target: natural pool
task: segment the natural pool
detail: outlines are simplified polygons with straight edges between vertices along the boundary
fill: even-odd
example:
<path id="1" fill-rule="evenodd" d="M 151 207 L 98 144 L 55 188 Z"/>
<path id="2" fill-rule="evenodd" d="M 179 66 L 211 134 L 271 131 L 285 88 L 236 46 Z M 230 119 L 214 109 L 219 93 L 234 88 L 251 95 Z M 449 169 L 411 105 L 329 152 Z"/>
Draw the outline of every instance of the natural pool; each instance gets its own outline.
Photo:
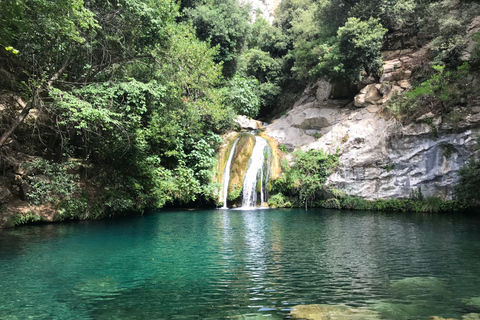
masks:
<path id="1" fill-rule="evenodd" d="M 272 210 L 251 211 L 219 210 L 162 212 L 158 214 L 110 221 L 89 221 L 22 227 L 0 231 L 0 319 L 284 319 L 292 307 L 299 304 L 343 304 L 353 307 L 369 307 L 384 319 L 425 319 L 433 315 L 460 319 L 464 314 L 480 312 L 480 216 L 354 212 L 326 210 Z"/>

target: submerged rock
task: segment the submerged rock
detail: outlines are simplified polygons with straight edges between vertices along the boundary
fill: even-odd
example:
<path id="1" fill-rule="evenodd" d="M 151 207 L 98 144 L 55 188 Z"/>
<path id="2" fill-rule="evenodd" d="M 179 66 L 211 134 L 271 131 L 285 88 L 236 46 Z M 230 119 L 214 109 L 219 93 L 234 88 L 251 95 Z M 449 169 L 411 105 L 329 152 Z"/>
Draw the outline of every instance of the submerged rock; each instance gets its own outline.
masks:
<path id="1" fill-rule="evenodd" d="M 326 305 L 314 304 L 312 305 L 298 305 L 293 307 L 294 310 L 290 312 L 290 318 L 293 319 L 322 320 L 381 320 L 380 315 L 375 311 L 365 308 L 355 308 L 344 305 Z"/>
<path id="2" fill-rule="evenodd" d="M 468 299 L 464 299 L 463 301 L 466 305 L 470 306 L 474 306 L 479 308 L 480 310 L 480 297 L 475 297 Z"/>
<path id="3" fill-rule="evenodd" d="M 267 320 L 265 319 L 274 320 L 278 320 L 282 319 L 281 316 L 269 314 L 261 313 L 251 313 L 247 314 L 233 316 L 230 316 L 229 319 L 248 320 Z"/>
<path id="4" fill-rule="evenodd" d="M 73 290 L 74 294 L 81 298 L 92 300 L 109 300 L 113 299 L 121 293 L 120 289 L 118 287 L 117 283 L 108 277 L 104 277 L 106 278 L 93 279 L 81 282 L 76 285 Z"/>
<path id="5" fill-rule="evenodd" d="M 390 290 L 394 296 L 399 297 L 411 297 L 417 295 L 422 296 L 426 295 L 433 296 L 439 295 L 444 296 L 446 293 L 446 288 L 442 280 L 435 277 L 411 277 L 403 279 L 391 281 Z"/>

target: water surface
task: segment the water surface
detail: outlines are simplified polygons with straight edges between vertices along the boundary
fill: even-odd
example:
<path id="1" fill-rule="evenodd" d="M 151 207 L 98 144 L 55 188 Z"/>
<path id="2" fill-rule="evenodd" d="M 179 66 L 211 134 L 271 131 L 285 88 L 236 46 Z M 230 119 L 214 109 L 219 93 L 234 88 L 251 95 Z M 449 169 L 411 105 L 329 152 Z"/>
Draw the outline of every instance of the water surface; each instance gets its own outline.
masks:
<path id="1" fill-rule="evenodd" d="M 283 319 L 296 304 L 343 304 L 353 307 L 367 307 L 379 312 L 384 319 L 425 319 L 433 315 L 458 318 L 465 314 L 480 311 L 480 261 L 480 218 L 474 216 L 354 212 L 326 210 L 211 210 L 163 212 L 158 214 L 110 221 L 89 221 L 22 227 L 0 231 L 0 319 L 224 319 L 228 318 L 245 319 L 256 315 L 266 319 Z"/>

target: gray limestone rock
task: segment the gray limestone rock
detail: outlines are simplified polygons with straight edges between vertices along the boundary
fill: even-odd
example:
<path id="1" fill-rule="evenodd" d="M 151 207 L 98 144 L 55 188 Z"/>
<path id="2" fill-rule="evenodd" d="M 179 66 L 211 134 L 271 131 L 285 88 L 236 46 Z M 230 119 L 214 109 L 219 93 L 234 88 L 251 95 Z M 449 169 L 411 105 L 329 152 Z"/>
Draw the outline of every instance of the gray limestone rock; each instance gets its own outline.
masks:
<path id="1" fill-rule="evenodd" d="M 406 65 L 412 66 L 426 57 L 427 49 L 422 48 L 416 51 L 392 52 L 384 68 L 385 72 L 381 83 L 365 83 L 353 102 L 326 100 L 327 91 L 331 89 L 326 83 L 317 84 L 315 98 L 302 97 L 287 114 L 266 127 L 266 133 L 291 150 L 300 148 L 305 151 L 312 149 L 322 149 L 332 154 L 338 152 L 340 164 L 335 172 L 328 178 L 328 183 L 331 187 L 344 190 L 350 195 L 369 199 L 408 198 L 411 191 L 420 187 L 425 196 L 438 196 L 448 200 L 452 197 L 453 187 L 458 180 L 457 172 L 468 160 L 478 148 L 475 138 L 480 132 L 480 108 L 476 101 L 469 101 L 469 106 L 464 108 L 465 114 L 459 123 L 444 123 L 442 117 L 427 113 L 418 117 L 417 122 L 405 126 L 392 119 L 387 119 L 382 116 L 382 105 L 396 94 L 401 94 L 410 88 L 411 70 L 405 69 Z M 436 133 L 430 125 L 424 122 L 426 118 L 432 118 Z"/>
<path id="2" fill-rule="evenodd" d="M 262 123 L 260 121 L 252 119 L 246 116 L 242 115 L 241 115 L 234 119 L 234 121 L 243 129 L 250 130 L 254 130 L 259 129 L 262 127 Z"/>

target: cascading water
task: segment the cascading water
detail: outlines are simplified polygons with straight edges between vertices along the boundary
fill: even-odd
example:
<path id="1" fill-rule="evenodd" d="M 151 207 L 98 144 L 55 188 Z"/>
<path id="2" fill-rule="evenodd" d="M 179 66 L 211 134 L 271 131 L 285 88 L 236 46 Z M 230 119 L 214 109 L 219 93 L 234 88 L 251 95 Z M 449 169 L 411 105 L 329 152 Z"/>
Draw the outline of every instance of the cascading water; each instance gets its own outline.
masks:
<path id="1" fill-rule="evenodd" d="M 230 175 L 231 165 L 236 146 L 239 139 L 237 138 L 233 145 L 228 159 L 226 165 L 223 177 L 223 204 L 222 209 L 228 209 L 227 204 L 228 190 L 230 178 Z"/>
<path id="2" fill-rule="evenodd" d="M 265 185 L 268 181 L 271 154 L 271 150 L 266 140 L 257 136 L 255 138 L 255 145 L 253 149 L 251 157 L 249 161 L 249 165 L 243 184 L 243 193 L 242 208 L 247 208 L 256 207 L 257 203 L 257 193 L 259 190 L 261 197 L 261 201 L 260 206 L 263 206 L 265 199 L 265 191 L 269 189 Z"/>
<path id="3" fill-rule="evenodd" d="M 222 195 L 223 205 L 220 209 L 228 209 L 227 204 L 227 200 L 231 197 L 233 198 L 229 200 L 236 201 L 241 195 L 242 201 L 242 208 L 253 208 L 259 206 L 263 207 L 268 195 L 268 185 L 272 155 L 272 151 L 267 141 L 263 138 L 256 136 L 252 133 L 242 133 L 235 141 L 230 152 L 225 166 L 222 183 L 223 183 L 223 193 Z M 229 185 L 231 190 L 229 195 Z M 256 202 L 259 197 L 259 203 Z M 237 186 L 241 184 L 240 188 Z"/>

